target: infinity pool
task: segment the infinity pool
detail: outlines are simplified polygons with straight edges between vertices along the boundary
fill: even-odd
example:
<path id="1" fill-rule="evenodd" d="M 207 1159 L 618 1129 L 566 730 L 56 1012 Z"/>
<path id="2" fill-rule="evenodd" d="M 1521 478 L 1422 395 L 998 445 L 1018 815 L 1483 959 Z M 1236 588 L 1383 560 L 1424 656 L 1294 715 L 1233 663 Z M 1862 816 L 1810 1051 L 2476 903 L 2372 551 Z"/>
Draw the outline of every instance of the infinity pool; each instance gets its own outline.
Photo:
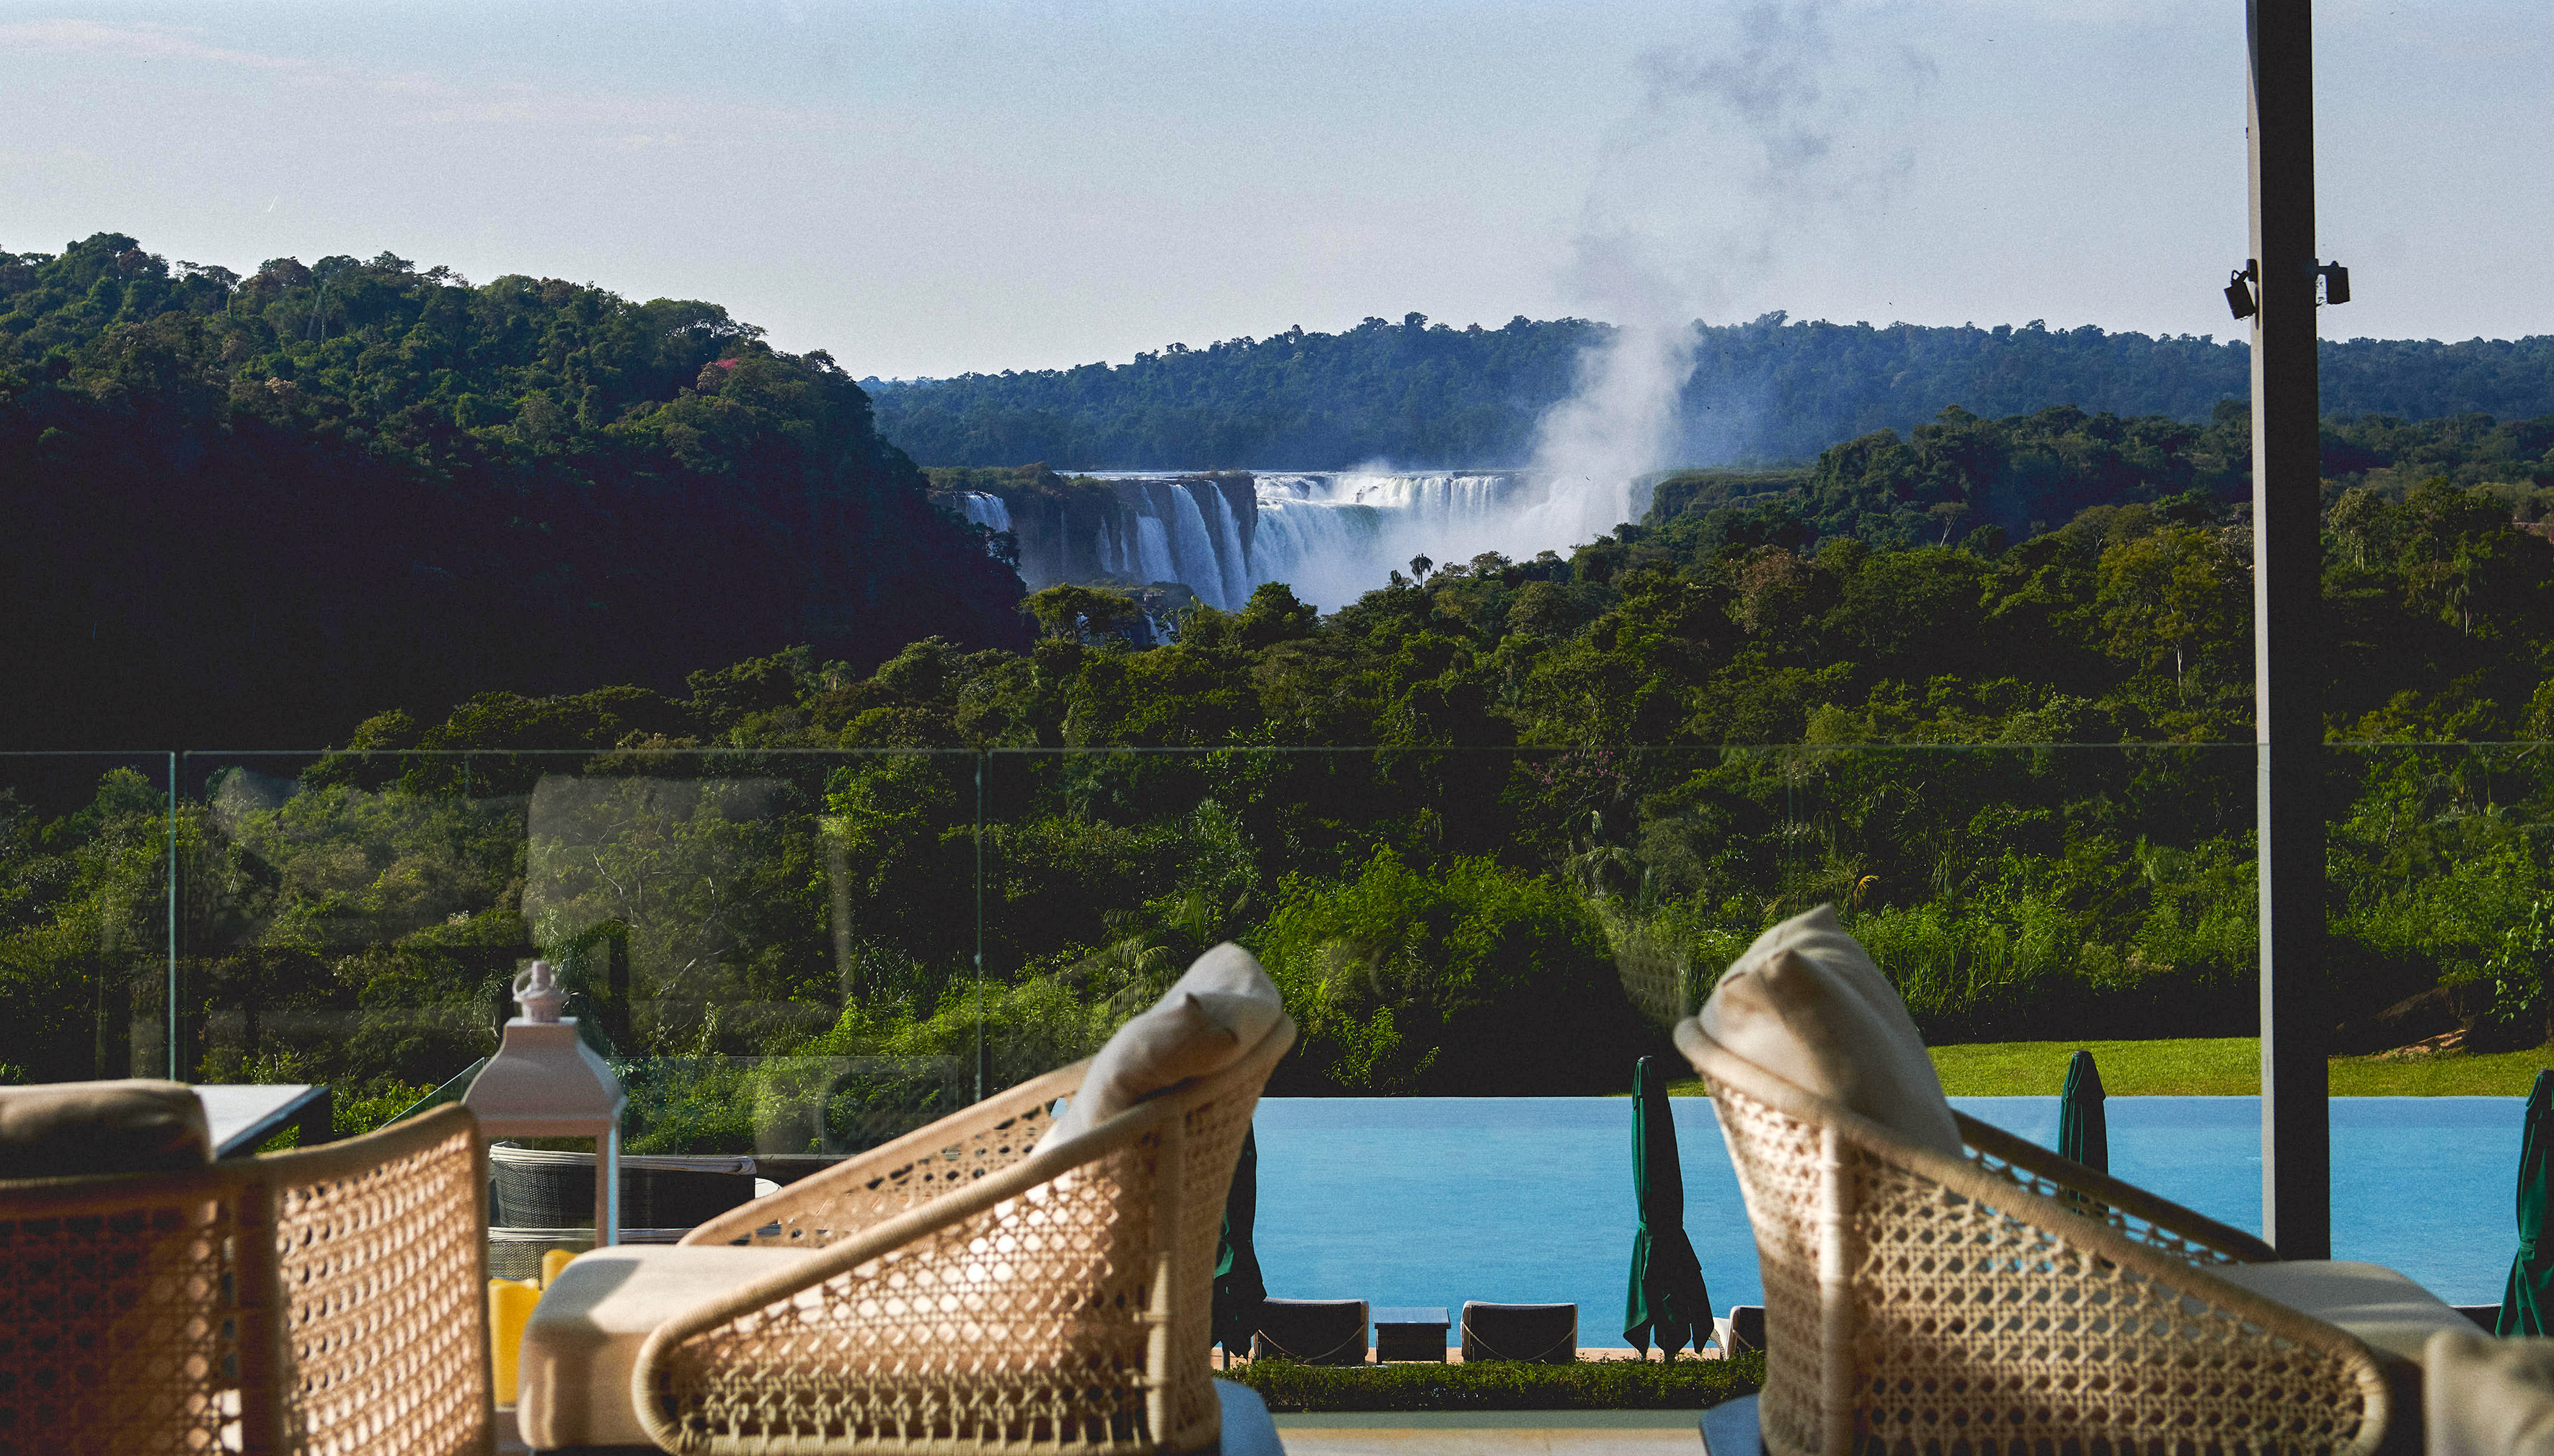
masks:
<path id="1" fill-rule="evenodd" d="M 1255 1120 L 1260 1158 L 1257 1244 L 1270 1294 L 1289 1297 L 1361 1297 L 1379 1305 L 1444 1305 L 1452 1313 L 1464 1299 L 1579 1304 L 1581 1345 L 1617 1345 L 1635 1216 L 1630 1170 L 1631 1101 L 1621 1098 L 1288 1098 L 1263 1100 Z M 2513 1198 L 2523 1098 L 2336 1098 L 2332 1104 L 2336 1257 L 2390 1264 L 2455 1303 L 2496 1303 L 2515 1246 Z M 2240 1229 L 2259 1230 L 2261 1203 L 2259 1099 L 2248 1097 L 2113 1097 L 2108 1103 L 2112 1173 Z M 1686 1223 L 1717 1308 L 1762 1301 L 1756 1263 L 1739 1191 L 1707 1098 L 1674 1098 L 1685 1181 Z M 2053 1147 L 2057 1098 L 1952 1098 L 1965 1113 Z"/>

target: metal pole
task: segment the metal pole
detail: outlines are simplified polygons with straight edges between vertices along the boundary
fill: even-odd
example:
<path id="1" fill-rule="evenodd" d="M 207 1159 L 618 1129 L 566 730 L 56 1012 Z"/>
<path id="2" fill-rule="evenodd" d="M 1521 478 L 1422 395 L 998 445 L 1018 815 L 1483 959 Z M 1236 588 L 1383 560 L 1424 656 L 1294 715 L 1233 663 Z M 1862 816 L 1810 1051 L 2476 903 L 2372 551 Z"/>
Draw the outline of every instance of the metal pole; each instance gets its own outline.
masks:
<path id="1" fill-rule="evenodd" d="M 987 750 L 980 750 L 975 756 L 976 793 L 975 841 L 976 949 L 974 953 L 977 1048 L 975 1077 L 975 1098 L 981 1102 L 988 1093 L 988 1062 L 986 1023 L 987 996 L 985 973 L 985 857 Z"/>
<path id="2" fill-rule="evenodd" d="M 2321 806 L 2320 493 L 2310 0 L 2249 0 L 2251 238 L 2260 280 L 2252 349 L 2255 580 L 2264 1236 L 2285 1259 L 2318 1259 L 2330 1256 L 2330 1161 L 2328 1087 L 2318 982 L 2322 972 L 2325 832 Z"/>
<path id="3" fill-rule="evenodd" d="M 168 775 L 165 890 L 167 917 L 165 1041 L 169 1081 L 184 1081 L 178 1039 L 179 987 L 179 925 L 181 882 L 178 851 L 179 779 L 182 755 L 173 752 L 168 755 Z"/>

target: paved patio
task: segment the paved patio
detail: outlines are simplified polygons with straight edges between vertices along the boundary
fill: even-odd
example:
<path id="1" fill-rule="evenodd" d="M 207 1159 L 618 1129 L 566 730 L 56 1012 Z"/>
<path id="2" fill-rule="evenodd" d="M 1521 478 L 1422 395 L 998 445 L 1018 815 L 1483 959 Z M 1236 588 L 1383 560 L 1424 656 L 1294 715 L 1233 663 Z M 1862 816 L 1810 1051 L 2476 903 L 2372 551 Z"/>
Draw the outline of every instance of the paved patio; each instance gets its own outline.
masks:
<path id="1" fill-rule="evenodd" d="M 1657 1411 L 1575 1412 L 1383 1413 L 1294 1414 L 1273 1417 L 1288 1456 L 1660 1456 L 1667 1452 L 1700 1453 L 1696 1412 Z M 498 1456 L 530 1456 L 515 1433 L 512 1410 L 500 1411 Z"/>
<path id="2" fill-rule="evenodd" d="M 1274 1418 L 1289 1456 L 1409 1456 L 1423 1451 L 1435 1456 L 1657 1456 L 1669 1452 L 1699 1453 L 1698 1412 L 1663 1411 L 1563 1412 L 1360 1413 L 1279 1415 Z"/>

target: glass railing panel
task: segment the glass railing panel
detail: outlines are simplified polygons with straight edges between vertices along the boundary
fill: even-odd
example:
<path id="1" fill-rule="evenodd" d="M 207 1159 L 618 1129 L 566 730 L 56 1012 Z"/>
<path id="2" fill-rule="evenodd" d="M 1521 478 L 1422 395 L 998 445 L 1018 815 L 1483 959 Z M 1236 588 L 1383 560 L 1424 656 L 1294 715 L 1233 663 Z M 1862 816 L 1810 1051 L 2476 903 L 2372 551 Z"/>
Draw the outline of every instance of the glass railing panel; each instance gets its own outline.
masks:
<path id="1" fill-rule="evenodd" d="M 1767 924 L 1829 901 L 1891 975 L 1973 1114 L 2053 1143 L 2058 1066 L 2073 1044 L 2126 1042 L 2113 1090 L 2166 1038 L 2216 1096 L 2115 1096 L 2113 1171 L 2241 1228 L 2260 1221 L 2259 1109 L 2246 1076 L 2258 1000 L 2252 745 L 1883 747 L 1816 745 L 1691 749 L 1227 749 L 870 753 L 663 752 L 62 755 L 0 757 L 8 1017 L 0 1063 L 27 1079 L 169 1072 L 199 1081 L 328 1081 L 349 1131 L 415 1104 L 494 1050 L 511 976 L 535 954 L 560 964 L 577 1014 L 629 1083 L 634 1154 L 752 1158 L 762 1176 L 797 1176 L 1093 1051 L 1214 942 L 1234 938 L 1262 955 L 1305 1033 L 1260 1114 L 1261 1254 L 1276 1293 L 1419 1304 L 1575 1299 L 1586 1343 L 1608 1343 L 1629 1243 L 1628 1072 Z M 2523 1081 L 2543 1060 L 2554 938 L 2549 762 L 2539 744 L 2336 746 L 2326 780 L 2335 1091 L 2467 1091 L 2466 1097 L 2345 1096 L 2334 1107 L 2336 1252 L 2398 1266 L 2461 1303 L 2497 1295 Z M 1679 1100 L 1690 1229 L 1720 1306 L 1758 1296 L 1744 1213 L 1705 1100 Z"/>
<path id="2" fill-rule="evenodd" d="M 170 802 L 173 760 L 169 754 L 0 753 L 0 1083 L 168 1076 Z"/>
<path id="3" fill-rule="evenodd" d="M 2546 868 L 2554 849 L 2554 751 L 2541 744 L 2351 744 L 2328 748 L 2329 971 L 2341 1053 L 2378 1053 L 2425 1041 L 2441 1049 L 2490 1054 L 2538 1047 L 2554 1029 L 2554 1004 L 2544 978 L 2554 962 L 2554 886 Z"/>
<path id="4" fill-rule="evenodd" d="M 1829 901 L 1893 977 L 1928 1044 L 2253 1035 L 2258 1026 L 2258 940 L 2254 859 L 2256 752 L 2248 745 L 2030 745 L 2013 747 L 1808 747 L 1749 750 L 1695 777 L 1724 786 L 1723 801 L 1775 814 L 1779 781 L 1781 827 L 1741 838 L 1759 843 L 1778 839 L 1783 888 L 1774 916 Z"/>
<path id="5" fill-rule="evenodd" d="M 619 1069 L 630 1092 L 623 1147 L 634 1155 L 731 1155 L 812 1162 L 872 1146 L 973 1099 L 972 1061 L 941 1050 L 927 1033 L 973 971 L 974 754 L 682 751 L 186 755 L 181 772 L 186 827 L 177 967 L 182 1059 L 197 1080 L 328 1082 L 337 1092 L 340 1128 L 363 1127 L 414 1104 L 496 1048 L 514 975 L 536 955 L 556 965 L 585 1038 Z"/>
<path id="6" fill-rule="evenodd" d="M 2360 743 L 2327 748 L 2327 974 L 2334 1033 L 2334 1244 L 2336 1257 L 2374 1260 L 2404 1270 L 2455 1303 L 2496 1303 L 2517 1245 L 2513 1209 L 2525 1091 L 2538 1069 L 2554 1064 L 2554 762 L 2545 743 Z M 2417 1095 L 2347 1095 L 2377 1089 Z"/>
<path id="7" fill-rule="evenodd" d="M 1676 1059 L 1666 1034 L 1765 927 L 1829 902 L 1895 977 L 1929 1042 L 1963 1044 L 2251 1035 L 2256 1021 L 2252 747 L 1885 748 L 1799 746 L 1707 749 L 1259 749 L 992 753 L 986 768 L 986 1057 L 989 1083 L 1012 1082 L 1093 1050 L 1216 939 L 1238 938 L 1266 962 L 1304 1033 L 1260 1112 L 1260 1254 L 1276 1294 L 1455 1307 L 1464 1299 L 1579 1302 L 1584 1343 L 1613 1344 L 1632 1228 L 1627 1090 L 1639 1055 Z M 1760 1290 L 1744 1210 L 1706 1101 L 1679 1100 L 1690 1228 L 1718 1303 L 1755 1302 Z M 2249 1173 L 2187 1187 L 2220 1217 L 2258 1220 L 2258 1153 Z M 1980 1112 L 2034 1116 L 2035 1100 L 1989 1099 Z"/>
<path id="8" fill-rule="evenodd" d="M 1336 998 L 1424 1002 L 1449 916 L 1512 893 L 1525 898 L 1490 915 L 1597 936 L 1583 947 L 1645 1024 L 1666 1027 L 1695 1007 L 1720 969 L 1773 921 L 1830 902 L 1892 968 L 1918 1024 L 1933 1039 L 1976 1043 L 2102 1030 L 2117 1038 L 2177 1035 L 2202 1025 L 2249 1036 L 2257 1009 L 2251 747 L 1874 748 L 1815 746 L 1702 749 L 1240 749 L 993 753 L 987 764 L 987 995 L 1000 999 L 1035 981 L 1040 1005 L 1091 1012 L 1094 1024 L 1071 1032 L 1053 1015 L 987 1032 L 996 1085 L 1042 1069 L 1070 1044 L 1088 1046 L 1207 943 L 1238 937 Z M 1443 1048 L 1426 1068 L 1371 1060 L 1350 1076 L 1362 1090 L 1503 1095 L 1559 1092 L 1581 1069 Z M 1523 982 L 1480 1001 L 1529 1022 Z"/>

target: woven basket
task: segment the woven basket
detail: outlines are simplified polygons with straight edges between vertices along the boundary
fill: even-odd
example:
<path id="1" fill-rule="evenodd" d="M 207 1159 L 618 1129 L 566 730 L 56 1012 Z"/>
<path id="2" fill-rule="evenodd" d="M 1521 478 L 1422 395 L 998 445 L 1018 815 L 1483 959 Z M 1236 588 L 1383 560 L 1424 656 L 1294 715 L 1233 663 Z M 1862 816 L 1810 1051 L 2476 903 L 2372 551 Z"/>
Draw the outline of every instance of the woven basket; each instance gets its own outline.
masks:
<path id="1" fill-rule="evenodd" d="M 2209 1269 L 2276 1258 L 2261 1241 L 1957 1113 L 1967 1156 L 1955 1159 L 1921 1148 L 1728 1052 L 1689 1018 L 1676 1029 L 1677 1045 L 1707 1080 L 1748 1209 L 1762 1265 L 1768 1373 L 1759 1407 L 1764 1447 L 1775 1456 L 1952 1451 L 1988 1456 L 2076 1451 L 2138 1456 L 2206 1452 L 2351 1456 L 2417 1447 L 2419 1418 L 2398 1421 L 2390 1366 L 2351 1334 L 2217 1278 Z"/>
<path id="2" fill-rule="evenodd" d="M 754 1160 L 749 1157 L 676 1157 L 645 1155 L 620 1158 L 620 1224 L 630 1228 L 690 1229 L 750 1201 L 757 1193 Z M 560 1228 L 593 1223 L 597 1161 L 594 1154 L 526 1149 L 501 1141 L 491 1147 L 492 1224 L 518 1228 Z"/>

